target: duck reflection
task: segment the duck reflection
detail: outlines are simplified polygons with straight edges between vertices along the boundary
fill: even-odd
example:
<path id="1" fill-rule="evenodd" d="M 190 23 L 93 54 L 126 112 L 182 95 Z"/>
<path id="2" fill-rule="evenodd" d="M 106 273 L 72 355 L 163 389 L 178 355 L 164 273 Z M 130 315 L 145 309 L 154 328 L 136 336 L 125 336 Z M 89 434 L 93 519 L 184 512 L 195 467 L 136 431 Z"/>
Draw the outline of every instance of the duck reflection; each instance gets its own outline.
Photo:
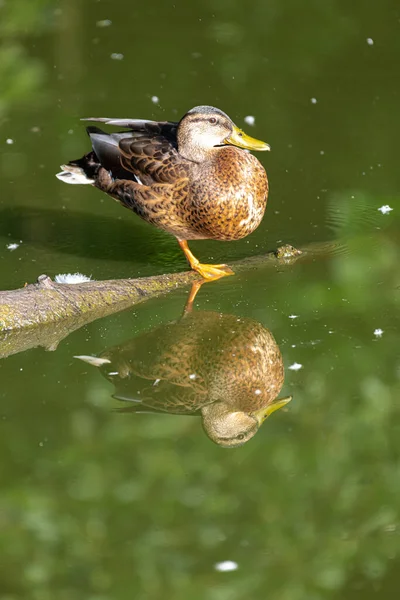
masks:
<path id="1" fill-rule="evenodd" d="M 122 408 L 122 412 L 153 412 L 180 415 L 201 415 L 204 431 L 212 441 L 223 447 L 235 447 L 243 444 L 253 437 L 267 417 L 290 401 L 292 397 L 278 398 L 284 379 L 283 360 L 278 346 L 271 332 L 255 320 L 214 312 L 187 311 L 179 321 L 166 324 L 122 344 L 109 349 L 97 358 L 83 356 L 77 357 L 98 367 L 102 373 L 115 387 L 114 398 L 133 403 L 130 407 Z"/>

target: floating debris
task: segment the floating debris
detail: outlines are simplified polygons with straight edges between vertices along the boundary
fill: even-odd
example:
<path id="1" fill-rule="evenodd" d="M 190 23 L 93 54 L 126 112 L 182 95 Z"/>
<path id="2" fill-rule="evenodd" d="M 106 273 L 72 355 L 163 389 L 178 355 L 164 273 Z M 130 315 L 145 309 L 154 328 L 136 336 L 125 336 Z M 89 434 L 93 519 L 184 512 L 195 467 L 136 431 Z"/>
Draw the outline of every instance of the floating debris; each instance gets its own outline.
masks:
<path id="1" fill-rule="evenodd" d="M 374 330 L 374 335 L 378 338 L 382 337 L 382 336 L 384 332 L 382 329 L 378 328 Z"/>
<path id="2" fill-rule="evenodd" d="M 14 140 L 10 138 L 9 138 L 7 139 L 6 140 L 6 144 L 10 145 L 14 144 Z"/>
<path id="3" fill-rule="evenodd" d="M 255 117 L 251 115 L 246 115 L 244 119 L 245 123 L 251 126 L 254 126 L 255 124 Z"/>
<path id="4" fill-rule="evenodd" d="M 109 19 L 103 19 L 105 20 L 100 20 L 96 22 L 96 26 L 100 28 L 103 28 L 108 27 L 112 25 L 112 21 Z"/>
<path id="5" fill-rule="evenodd" d="M 75 284 L 87 282 L 92 281 L 91 276 L 87 276 L 77 272 L 78 273 L 70 274 L 72 273 L 64 274 L 59 274 L 55 276 L 55 281 L 56 283 L 67 284 Z"/>
<path id="6" fill-rule="evenodd" d="M 313 98 L 310 99 L 310 100 L 312 104 L 316 104 L 317 103 L 317 99 L 313 97 Z"/>
<path id="7" fill-rule="evenodd" d="M 215 570 L 222 572 L 227 572 L 234 571 L 238 569 L 238 564 L 235 562 L 230 560 L 226 560 L 215 564 L 214 566 Z"/>
<path id="8" fill-rule="evenodd" d="M 287 368 L 290 370 L 297 371 L 303 368 L 303 365 L 299 363 L 296 362 L 294 363 Z"/>
<path id="9" fill-rule="evenodd" d="M 124 55 L 121 53 L 112 53 L 111 55 L 111 59 L 114 60 L 122 61 L 124 59 Z"/>
<path id="10" fill-rule="evenodd" d="M 154 96 L 151 97 L 151 101 L 155 104 L 158 104 L 159 102 L 159 97 L 154 95 Z"/>
<path id="11" fill-rule="evenodd" d="M 299 317 L 299 315 L 296 315 L 292 314 L 291 316 L 290 314 L 288 318 L 291 319 L 295 319 Z"/>
<path id="12" fill-rule="evenodd" d="M 20 245 L 21 244 L 15 243 L 11 243 L 6 246 L 6 247 L 9 251 L 13 251 L 17 249 Z"/>
<path id="13" fill-rule="evenodd" d="M 388 205 L 384 205 L 377 209 L 383 214 L 387 214 L 390 213 L 393 209 Z"/>
<path id="14" fill-rule="evenodd" d="M 368 45 L 372 46 L 374 44 L 374 40 L 371 38 L 367 38 L 366 41 Z"/>

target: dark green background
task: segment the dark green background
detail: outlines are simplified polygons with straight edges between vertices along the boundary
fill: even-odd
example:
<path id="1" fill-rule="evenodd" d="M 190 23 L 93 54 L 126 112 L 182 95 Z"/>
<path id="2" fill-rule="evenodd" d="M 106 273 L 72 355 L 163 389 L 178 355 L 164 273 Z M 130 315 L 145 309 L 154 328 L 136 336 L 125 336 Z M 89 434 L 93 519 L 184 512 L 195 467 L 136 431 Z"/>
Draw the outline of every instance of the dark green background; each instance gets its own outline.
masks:
<path id="1" fill-rule="evenodd" d="M 2 600 L 105 600 L 118 599 L 296 600 L 397 598 L 400 584 L 400 470 L 399 243 L 400 9 L 397 1 L 248 1 L 232 0 L 184 1 L 4 0 L 0 4 L 0 269 L 2 289 L 18 287 L 40 275 L 79 271 L 98 279 L 153 275 L 186 269 L 184 258 L 174 239 L 152 228 L 91 187 L 65 186 L 54 177 L 61 163 L 84 154 L 89 145 L 80 117 L 94 116 L 178 119 L 190 107 L 204 103 L 219 106 L 252 135 L 270 143 L 273 151 L 260 157 L 269 175 L 271 190 L 265 221 L 251 237 L 236 243 L 198 242 L 192 248 L 203 261 L 227 262 L 272 250 L 282 241 L 297 245 L 340 239 L 343 245 L 323 258 L 310 256 L 294 265 L 262 268 L 202 287 L 196 307 L 255 319 L 271 330 L 281 348 L 286 368 L 285 392 L 295 396 L 287 411 L 274 414 L 250 443 L 236 450 L 223 450 L 206 439 L 198 419 L 158 415 L 124 415 L 113 413 L 112 387 L 96 370 L 72 358 L 77 354 L 94 354 L 180 316 L 186 297 L 185 289 L 90 325 L 64 340 L 55 353 L 36 349 L 0 361 L 0 596 Z M 237 561 L 237 571 L 218 573 L 213 565 L 224 560 Z M 255 127 L 245 126 L 244 116 L 255 115 Z M 386 216 L 377 209 L 387 203 L 394 209 Z M 95 25 L 104 18 L 113 21 L 109 28 Z M 304 366 L 299 372 L 287 369 L 296 361 Z M 21 245 L 11 253 L 5 246 L 15 242 Z M 123 53 L 123 60 L 112 60 L 111 53 Z"/>

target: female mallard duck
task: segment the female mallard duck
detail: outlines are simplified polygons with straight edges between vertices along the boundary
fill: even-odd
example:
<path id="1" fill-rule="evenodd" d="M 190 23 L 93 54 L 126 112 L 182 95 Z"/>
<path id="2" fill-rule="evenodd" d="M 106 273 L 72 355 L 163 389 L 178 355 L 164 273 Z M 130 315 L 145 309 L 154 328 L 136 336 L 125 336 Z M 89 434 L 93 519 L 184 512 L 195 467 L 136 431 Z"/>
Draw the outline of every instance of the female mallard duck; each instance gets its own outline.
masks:
<path id="1" fill-rule="evenodd" d="M 105 351 L 99 357 L 85 356 L 76 357 L 100 368 L 102 373 L 115 387 L 115 398 L 131 402 L 131 408 L 121 409 L 125 412 L 151 412 L 200 416 L 206 433 L 211 440 L 223 447 L 235 447 L 244 444 L 254 436 L 268 416 L 288 403 L 292 397 L 278 398 L 284 379 L 283 359 L 278 346 L 271 332 L 261 324 L 251 319 L 213 312 L 192 312 L 179 321 L 168 323 Z"/>
<path id="2" fill-rule="evenodd" d="M 269 145 L 250 137 L 240 130 L 224 112 L 208 105 L 192 108 L 178 123 L 141 120 L 97 118 L 85 120 L 102 122 L 111 125 L 128 128 L 128 132 L 108 134 L 95 127 L 87 127 L 93 150 L 82 158 L 64 165 L 57 177 L 68 183 L 89 183 L 105 192 L 148 222 L 176 237 L 192 268 L 206 279 L 213 279 L 234 273 L 225 265 L 213 265 L 201 264 L 188 247 L 187 240 L 205 239 L 236 240 L 245 237 L 257 228 L 264 214 L 268 192 L 268 180 L 263 166 L 248 150 L 270 150 Z"/>

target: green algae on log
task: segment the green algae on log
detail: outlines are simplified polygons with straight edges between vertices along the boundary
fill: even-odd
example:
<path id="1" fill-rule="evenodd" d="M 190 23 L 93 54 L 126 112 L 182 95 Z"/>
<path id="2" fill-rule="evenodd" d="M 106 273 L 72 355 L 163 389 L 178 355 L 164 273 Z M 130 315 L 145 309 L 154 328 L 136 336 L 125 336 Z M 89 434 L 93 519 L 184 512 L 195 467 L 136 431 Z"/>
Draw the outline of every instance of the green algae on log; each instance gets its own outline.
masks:
<path id="1" fill-rule="evenodd" d="M 28 285 L 20 289 L 0 292 L 0 332 L 43 325 L 84 314 L 93 316 L 90 320 L 112 313 L 143 301 L 148 298 L 158 296 L 178 287 L 187 285 L 195 279 L 195 274 L 190 272 L 139 279 L 128 279 L 86 282 L 74 284 L 55 283 L 46 275 L 41 275 L 36 284 Z"/>
<path id="2" fill-rule="evenodd" d="M 139 303 L 149 298 L 153 298 L 183 286 L 189 285 L 196 277 L 191 271 L 178 274 L 132 280 L 127 279 L 123 280 L 93 281 L 75 284 L 62 284 L 54 282 L 46 275 L 40 276 L 37 283 L 16 290 L 0 292 L 0 359 L 41 345 L 47 350 L 55 350 L 60 341 L 79 328 L 91 322 Z"/>

